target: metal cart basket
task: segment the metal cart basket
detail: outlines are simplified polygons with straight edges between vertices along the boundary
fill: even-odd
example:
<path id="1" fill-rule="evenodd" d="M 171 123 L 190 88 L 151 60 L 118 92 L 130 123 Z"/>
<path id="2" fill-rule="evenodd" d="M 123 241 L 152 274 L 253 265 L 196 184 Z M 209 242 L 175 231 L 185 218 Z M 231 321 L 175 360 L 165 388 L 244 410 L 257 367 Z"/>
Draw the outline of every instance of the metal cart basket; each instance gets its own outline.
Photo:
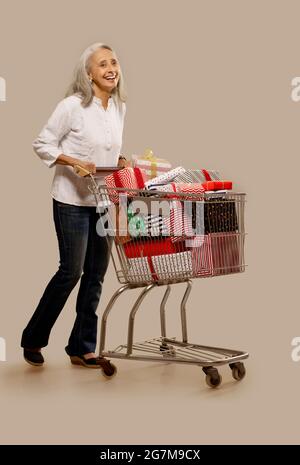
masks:
<path id="1" fill-rule="evenodd" d="M 192 288 L 192 279 L 213 277 L 241 272 L 245 271 L 244 252 L 245 231 L 244 222 L 245 194 L 228 191 L 210 192 L 198 194 L 180 193 L 119 188 L 109 188 L 103 185 L 97 185 L 94 177 L 90 175 L 90 190 L 94 195 L 99 215 L 97 230 L 98 234 L 106 235 L 110 245 L 110 252 L 117 278 L 122 286 L 112 296 L 102 316 L 100 342 L 100 355 L 107 364 L 103 369 L 105 376 L 112 377 L 116 372 L 116 367 L 106 357 L 119 359 L 191 364 L 200 366 L 205 374 L 207 384 L 214 388 L 220 385 L 222 379 L 217 368 L 222 365 L 229 365 L 234 379 L 241 380 L 245 375 L 245 368 L 242 361 L 248 357 L 248 353 L 238 350 L 206 346 L 189 342 L 187 329 L 186 304 Z M 141 291 L 130 311 L 128 325 L 127 342 L 111 350 L 105 350 L 105 342 L 108 317 L 117 299 L 125 292 L 141 287 Z M 160 306 L 161 336 L 139 342 L 134 341 L 135 316 L 147 294 L 159 286 L 166 287 Z M 186 283 L 186 289 L 180 304 L 180 314 L 182 330 L 182 340 L 167 336 L 165 309 L 172 285 L 177 283 Z"/>

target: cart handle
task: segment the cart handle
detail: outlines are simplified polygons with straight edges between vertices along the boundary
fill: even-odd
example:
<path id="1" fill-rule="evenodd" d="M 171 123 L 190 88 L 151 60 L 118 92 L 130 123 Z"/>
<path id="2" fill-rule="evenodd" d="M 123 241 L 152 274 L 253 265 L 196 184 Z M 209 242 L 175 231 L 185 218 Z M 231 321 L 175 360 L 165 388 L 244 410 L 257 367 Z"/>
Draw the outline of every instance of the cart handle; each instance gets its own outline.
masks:
<path id="1" fill-rule="evenodd" d="M 75 166 L 74 164 L 74 169 L 75 173 L 83 177 L 84 177 L 91 174 L 92 173 L 81 166 L 76 164 Z"/>

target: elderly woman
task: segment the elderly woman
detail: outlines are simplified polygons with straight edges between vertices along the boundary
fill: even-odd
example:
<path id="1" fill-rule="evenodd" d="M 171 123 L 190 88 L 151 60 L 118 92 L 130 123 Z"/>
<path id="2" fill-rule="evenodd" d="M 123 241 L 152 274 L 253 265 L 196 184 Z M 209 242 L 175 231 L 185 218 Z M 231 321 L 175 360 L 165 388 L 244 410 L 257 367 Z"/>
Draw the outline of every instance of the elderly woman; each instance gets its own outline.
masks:
<path id="1" fill-rule="evenodd" d="M 41 366 L 45 362 L 40 349 L 47 346 L 51 330 L 75 285 L 80 281 L 76 305 L 76 319 L 65 350 L 72 363 L 91 368 L 103 367 L 103 359 L 95 355 L 97 335 L 97 308 L 101 294 L 104 277 L 108 266 L 111 239 L 98 235 L 96 231 L 97 214 L 94 199 L 88 188 L 87 179 L 76 174 L 74 167 L 78 165 L 91 173 L 96 173 L 96 167 L 128 166 L 125 158 L 120 156 L 124 118 L 126 112 L 122 72 L 116 55 L 112 48 L 101 43 L 96 43 L 87 48 L 83 53 L 76 68 L 73 81 L 64 99 L 60 101 L 33 145 L 35 151 L 48 167 L 56 166 L 52 187 L 53 207 L 53 214 L 60 255 L 60 262 L 58 270 L 48 284 L 35 311 L 23 332 L 21 343 L 26 361 L 35 366 Z M 104 183 L 101 177 L 99 183 Z"/>

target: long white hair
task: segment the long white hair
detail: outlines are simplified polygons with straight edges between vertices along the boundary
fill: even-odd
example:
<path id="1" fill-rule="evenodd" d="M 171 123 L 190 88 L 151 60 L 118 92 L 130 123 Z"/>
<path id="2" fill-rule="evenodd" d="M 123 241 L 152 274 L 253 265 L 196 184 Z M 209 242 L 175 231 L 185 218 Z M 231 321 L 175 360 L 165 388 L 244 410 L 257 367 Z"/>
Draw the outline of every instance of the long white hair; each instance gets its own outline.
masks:
<path id="1" fill-rule="evenodd" d="M 116 55 L 113 49 L 109 46 L 105 44 L 101 43 L 94 43 L 85 49 L 81 56 L 77 65 L 75 68 L 73 80 L 67 90 L 65 97 L 75 94 L 79 94 L 82 99 L 81 103 L 84 108 L 89 105 L 93 99 L 94 93 L 92 86 L 89 80 L 88 74 L 90 71 L 90 59 L 93 53 L 98 49 L 103 48 L 111 51 Z M 113 89 L 112 93 L 119 103 L 126 101 L 126 96 L 124 86 L 124 80 L 121 68 L 120 67 L 119 79 L 117 87 Z"/>

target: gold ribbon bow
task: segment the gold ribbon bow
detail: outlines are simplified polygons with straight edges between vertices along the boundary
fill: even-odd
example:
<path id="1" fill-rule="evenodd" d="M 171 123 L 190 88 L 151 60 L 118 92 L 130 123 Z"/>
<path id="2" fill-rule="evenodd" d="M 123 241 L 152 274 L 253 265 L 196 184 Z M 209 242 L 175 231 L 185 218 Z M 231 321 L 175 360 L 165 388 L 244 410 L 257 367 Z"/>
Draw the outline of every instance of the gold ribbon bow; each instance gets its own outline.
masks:
<path id="1" fill-rule="evenodd" d="M 151 163 L 151 178 L 153 178 L 157 176 L 157 165 L 158 161 L 167 163 L 167 160 L 158 158 L 155 156 L 154 155 L 152 150 L 150 149 L 146 149 L 144 154 L 141 158 L 144 160 L 150 161 Z"/>

